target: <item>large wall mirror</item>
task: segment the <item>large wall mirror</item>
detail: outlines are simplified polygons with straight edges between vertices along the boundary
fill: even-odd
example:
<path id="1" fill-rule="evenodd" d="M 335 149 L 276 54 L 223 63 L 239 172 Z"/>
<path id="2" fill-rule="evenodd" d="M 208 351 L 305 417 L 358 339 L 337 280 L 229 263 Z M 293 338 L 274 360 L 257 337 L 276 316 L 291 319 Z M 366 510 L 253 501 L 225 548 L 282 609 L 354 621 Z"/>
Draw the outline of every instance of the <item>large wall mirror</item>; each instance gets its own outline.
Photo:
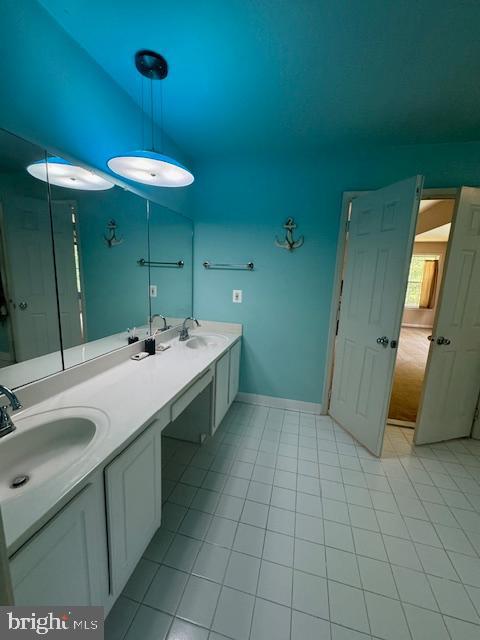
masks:
<path id="1" fill-rule="evenodd" d="M 125 346 L 134 334 L 141 340 L 157 329 L 177 325 L 192 313 L 193 224 L 191 220 L 118 186 L 105 182 L 102 189 L 87 189 L 74 178 L 62 176 L 62 167 L 43 149 L 0 129 L 0 384 L 16 388 Z M 37 166 L 36 178 L 27 170 L 34 162 Z"/>
<path id="2" fill-rule="evenodd" d="M 150 312 L 152 327 L 152 331 L 170 326 L 176 326 L 193 313 L 193 224 L 191 220 L 169 209 L 150 201 L 149 214 L 149 242 L 150 292 Z"/>
<path id="3" fill-rule="evenodd" d="M 65 367 L 70 367 L 128 344 L 128 336 L 134 333 L 141 339 L 147 335 L 149 318 L 148 285 L 148 270 L 138 268 L 137 258 L 147 252 L 147 200 L 117 186 L 104 190 L 80 190 L 51 185 L 50 189 L 58 283 L 60 313 Z"/>
<path id="4" fill-rule="evenodd" d="M 31 176 L 26 169 L 31 163 L 45 158 L 46 151 L 5 131 L 0 130 L 0 384 L 12 387 L 17 387 L 60 371 L 62 367 L 52 240 L 52 233 L 47 184 Z"/>

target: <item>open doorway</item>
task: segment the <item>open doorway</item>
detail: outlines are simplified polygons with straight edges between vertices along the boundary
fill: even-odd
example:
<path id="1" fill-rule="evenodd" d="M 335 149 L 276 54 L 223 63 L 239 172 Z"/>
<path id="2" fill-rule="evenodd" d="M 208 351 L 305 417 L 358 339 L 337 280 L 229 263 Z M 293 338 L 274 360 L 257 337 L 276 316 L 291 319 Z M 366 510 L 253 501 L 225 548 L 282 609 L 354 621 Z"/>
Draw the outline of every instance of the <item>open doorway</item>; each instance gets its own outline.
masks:
<path id="1" fill-rule="evenodd" d="M 375 455 L 380 455 L 387 423 L 398 348 L 402 329 L 424 329 L 417 344 L 428 346 L 428 358 L 420 367 L 415 431 L 408 429 L 415 444 L 425 444 L 469 436 L 476 421 L 480 379 L 480 326 L 478 301 L 480 297 L 480 189 L 468 187 L 432 191 L 422 190 L 422 176 L 415 176 L 374 191 L 343 194 L 343 223 L 339 232 L 334 296 L 332 305 L 324 403 L 325 410 L 355 438 Z M 413 358 L 420 359 L 419 350 L 412 346 Z M 442 206 L 447 217 L 440 217 L 439 211 Z M 418 228 L 420 203 L 423 214 Z M 411 262 L 414 244 L 419 246 Z M 442 205 L 432 199 L 449 201 Z M 420 323 L 419 327 L 401 327 Z M 438 241 L 443 242 L 443 247 L 435 246 Z M 400 431 L 404 427 L 388 427 Z"/>
<path id="2" fill-rule="evenodd" d="M 430 344 L 428 340 L 431 336 L 435 320 L 447 249 L 455 203 L 455 199 L 422 199 L 420 203 L 403 313 L 387 423 L 404 427 L 415 427 L 421 396 Z"/>

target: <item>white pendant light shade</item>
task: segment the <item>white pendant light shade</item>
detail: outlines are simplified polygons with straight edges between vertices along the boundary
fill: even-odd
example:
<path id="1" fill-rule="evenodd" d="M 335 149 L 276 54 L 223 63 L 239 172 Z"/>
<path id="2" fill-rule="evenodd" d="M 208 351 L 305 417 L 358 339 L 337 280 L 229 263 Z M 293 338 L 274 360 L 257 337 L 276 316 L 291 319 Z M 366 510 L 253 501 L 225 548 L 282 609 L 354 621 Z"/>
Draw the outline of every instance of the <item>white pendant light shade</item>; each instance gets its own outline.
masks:
<path id="1" fill-rule="evenodd" d="M 54 185 L 72 189 L 85 190 L 106 190 L 112 188 L 114 184 L 91 171 L 82 167 L 75 165 L 64 159 L 59 157 L 49 157 L 46 161 L 42 159 L 31 164 L 26 168 L 29 174 L 36 178 Z"/>
<path id="2" fill-rule="evenodd" d="M 167 156 L 151 151 L 138 150 L 111 158 L 107 163 L 109 168 L 118 175 L 130 180 L 149 185 L 163 187 L 182 187 L 187 186 L 193 183 L 194 177 L 192 173 L 182 165 L 175 160 Z"/>

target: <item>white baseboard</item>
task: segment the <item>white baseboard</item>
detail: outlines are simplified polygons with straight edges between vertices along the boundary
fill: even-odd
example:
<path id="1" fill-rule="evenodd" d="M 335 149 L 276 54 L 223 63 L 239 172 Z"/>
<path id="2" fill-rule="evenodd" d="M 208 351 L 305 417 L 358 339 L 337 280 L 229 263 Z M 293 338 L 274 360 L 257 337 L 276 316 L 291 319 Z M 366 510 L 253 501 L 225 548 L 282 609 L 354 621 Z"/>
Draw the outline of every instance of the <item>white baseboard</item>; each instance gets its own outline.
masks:
<path id="1" fill-rule="evenodd" d="M 387 420 L 387 424 L 395 426 L 406 427 L 411 428 L 415 428 L 416 424 L 415 422 L 392 419 L 388 418 Z"/>
<path id="2" fill-rule="evenodd" d="M 237 396 L 236 400 L 245 403 L 289 410 L 298 411 L 320 415 L 322 407 L 320 403 L 315 403 L 288 399 L 263 395 L 239 392 Z"/>
<path id="3" fill-rule="evenodd" d="M 433 329 L 433 327 L 428 325 L 421 324 L 407 323 L 402 323 L 402 327 L 410 328 L 414 328 L 431 329 L 429 330 Z"/>

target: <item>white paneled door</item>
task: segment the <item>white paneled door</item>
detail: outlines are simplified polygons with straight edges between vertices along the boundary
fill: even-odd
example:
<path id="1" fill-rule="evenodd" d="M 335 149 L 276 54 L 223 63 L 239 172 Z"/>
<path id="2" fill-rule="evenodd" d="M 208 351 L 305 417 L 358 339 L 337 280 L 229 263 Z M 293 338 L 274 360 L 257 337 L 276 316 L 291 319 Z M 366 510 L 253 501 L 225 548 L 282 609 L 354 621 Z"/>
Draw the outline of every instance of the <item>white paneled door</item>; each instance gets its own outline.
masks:
<path id="1" fill-rule="evenodd" d="M 344 272 L 342 303 L 335 349 L 334 370 L 330 407 L 331 416 L 375 455 L 381 454 L 391 389 L 410 261 L 423 180 L 420 175 L 375 191 L 365 194 L 353 200 L 352 204 Z"/>
<path id="2" fill-rule="evenodd" d="M 57 304 L 49 209 L 46 201 L 37 198 L 17 197 L 5 202 L 5 224 L 6 252 L 8 260 L 9 308 L 11 315 L 16 357 L 17 362 L 31 359 L 49 353 L 58 351 L 60 346 Z"/>
<path id="3" fill-rule="evenodd" d="M 441 441 L 470 435 L 480 388 L 480 189 L 462 187 L 453 220 L 445 269 L 435 325 L 433 330 L 424 386 L 415 435 L 415 441 L 419 444 Z"/>

